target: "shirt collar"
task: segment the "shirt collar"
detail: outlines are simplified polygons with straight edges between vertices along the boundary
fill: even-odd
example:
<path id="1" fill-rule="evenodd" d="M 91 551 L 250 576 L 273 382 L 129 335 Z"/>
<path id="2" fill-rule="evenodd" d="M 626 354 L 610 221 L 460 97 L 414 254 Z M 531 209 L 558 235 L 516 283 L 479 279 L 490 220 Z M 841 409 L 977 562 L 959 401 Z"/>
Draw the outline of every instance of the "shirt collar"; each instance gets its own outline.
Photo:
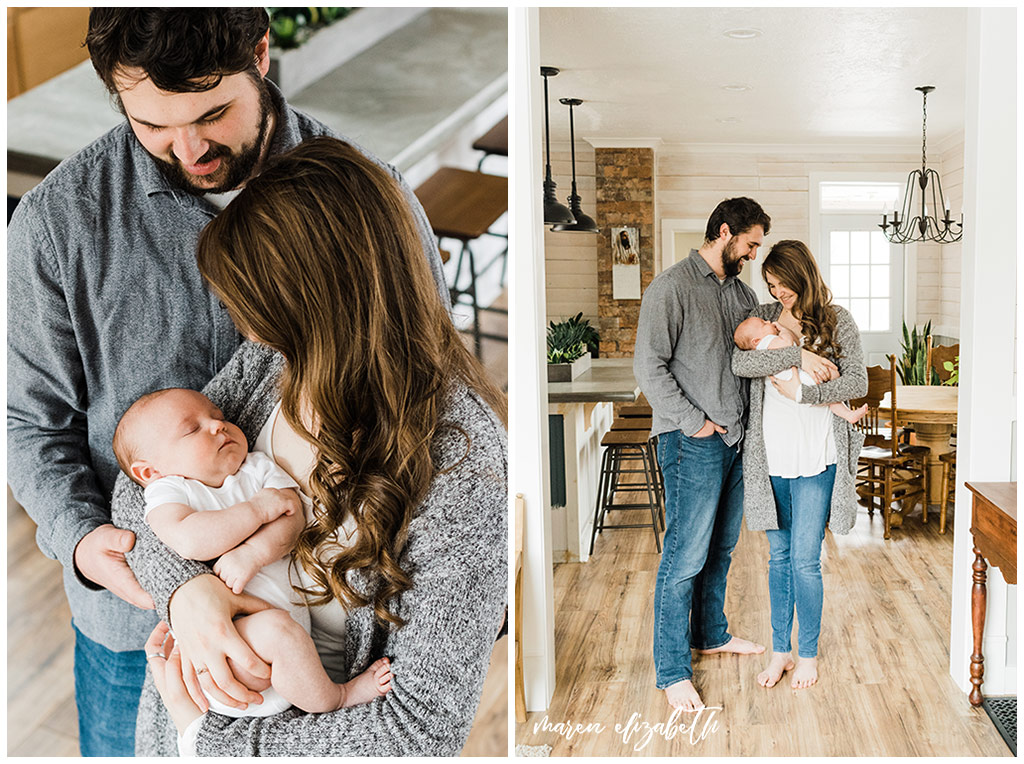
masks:
<path id="1" fill-rule="evenodd" d="M 700 254 L 697 249 L 691 249 L 689 259 L 693 262 L 693 266 L 697 269 L 698 274 L 705 277 L 711 275 L 721 286 L 727 284 L 737 277 L 731 276 L 727 276 L 724 281 L 719 281 L 718 276 Z"/>
<path id="2" fill-rule="evenodd" d="M 201 199 L 201 195 L 191 194 L 169 183 L 156 164 L 159 160 L 152 157 L 139 142 L 126 119 L 124 127 L 130 134 L 130 149 L 145 192 L 150 196 L 157 193 L 168 193 L 186 198 Z M 272 136 L 268 155 L 278 155 L 301 143 L 301 135 L 296 115 L 288 106 L 279 88 L 270 79 L 264 79 L 276 112 L 275 132 Z"/>

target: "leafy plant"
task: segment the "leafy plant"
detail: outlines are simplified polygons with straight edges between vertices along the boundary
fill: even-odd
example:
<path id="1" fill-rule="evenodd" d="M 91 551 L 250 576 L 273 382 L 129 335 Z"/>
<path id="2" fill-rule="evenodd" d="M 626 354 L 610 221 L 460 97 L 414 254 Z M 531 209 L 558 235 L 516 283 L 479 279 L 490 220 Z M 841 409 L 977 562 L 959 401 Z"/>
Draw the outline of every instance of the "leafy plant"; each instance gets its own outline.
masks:
<path id="1" fill-rule="evenodd" d="M 270 17 L 271 45 L 283 49 L 299 47 L 315 30 L 348 15 L 354 8 L 294 7 L 268 7 L 267 11 Z"/>
<path id="2" fill-rule="evenodd" d="M 945 361 L 943 364 L 944 369 L 951 372 L 950 377 L 944 382 L 941 384 L 948 386 L 958 386 L 959 356 L 956 356 L 953 362 Z"/>
<path id="3" fill-rule="evenodd" d="M 911 332 L 904 322 L 902 326 L 903 334 L 902 348 L 903 356 L 897 361 L 897 372 L 904 385 L 923 385 L 927 384 L 926 372 L 931 374 L 931 384 L 939 385 L 939 378 L 937 372 L 933 369 L 927 368 L 927 338 L 931 331 L 930 320 L 919 335 L 916 324 Z"/>
<path id="4" fill-rule="evenodd" d="M 571 363 L 585 355 L 587 351 L 586 345 L 581 341 L 567 348 L 553 348 L 549 347 L 547 355 L 547 362 L 552 364 L 561 363 Z"/>
<path id="5" fill-rule="evenodd" d="M 547 333 L 548 363 L 569 363 L 589 352 L 595 353 L 599 346 L 599 335 L 596 329 L 590 325 L 589 320 L 583 318 L 581 312 L 575 316 L 560 322 L 550 322 Z"/>

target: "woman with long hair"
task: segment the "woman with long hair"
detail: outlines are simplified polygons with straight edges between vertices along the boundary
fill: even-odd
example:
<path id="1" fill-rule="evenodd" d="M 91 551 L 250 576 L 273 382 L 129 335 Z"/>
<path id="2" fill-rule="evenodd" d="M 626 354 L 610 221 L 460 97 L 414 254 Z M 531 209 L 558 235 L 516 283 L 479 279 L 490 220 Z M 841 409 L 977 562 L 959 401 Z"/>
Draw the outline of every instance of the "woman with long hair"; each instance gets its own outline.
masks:
<path id="1" fill-rule="evenodd" d="M 205 711 L 202 691 L 232 706 L 259 700 L 250 687 L 266 676 L 266 667 L 237 634 L 231 618 L 266 606 L 246 595 L 235 595 L 204 565 L 180 559 L 155 542 L 138 509 L 139 492 L 122 480 L 115 492 L 115 518 L 138 535 L 129 563 L 174 631 L 173 643 L 161 625 L 146 646 L 154 682 L 148 682 L 139 708 L 138 754 L 176 753 L 175 730 L 201 755 L 457 755 L 468 733 L 506 605 L 507 455 L 505 400 L 461 341 L 433 283 L 411 213 L 397 184 L 383 168 L 340 140 L 322 138 L 309 141 L 268 164 L 201 234 L 197 255 L 200 271 L 239 329 L 249 339 L 204 391 L 249 438 L 294 477 L 310 500 L 306 525 L 293 552 L 293 588 L 311 609 L 312 636 L 331 678 L 343 682 L 383 655 L 392 659 L 392 691 L 376 702 L 308 716 L 293 708 L 275 716 L 232 719 Z"/>
<path id="2" fill-rule="evenodd" d="M 855 472 L 863 435 L 824 405 L 864 396 L 868 387 L 858 328 L 848 311 L 834 303 L 810 250 L 801 242 L 787 239 L 774 245 L 762 263 L 762 275 L 775 302 L 758 306 L 749 315 L 780 324 L 802 340 L 801 346 L 775 349 L 734 350 L 733 372 L 744 377 L 766 377 L 763 384 L 751 384 L 748 426 L 743 453 L 744 509 L 749 529 L 766 531 L 770 548 L 769 581 L 773 651 L 767 667 L 757 678 L 762 687 L 774 686 L 786 671 L 793 671 L 791 686 L 797 690 L 812 686 L 818 679 L 817 659 L 823 599 L 820 557 L 826 523 L 834 533 L 848 534 L 856 519 Z M 838 370 L 832 379 L 818 383 L 794 373 L 787 382 L 771 376 L 791 367 L 800 367 L 801 352 L 812 352 L 831 361 Z M 792 659 L 792 632 L 794 609 L 799 625 L 797 662 Z"/>

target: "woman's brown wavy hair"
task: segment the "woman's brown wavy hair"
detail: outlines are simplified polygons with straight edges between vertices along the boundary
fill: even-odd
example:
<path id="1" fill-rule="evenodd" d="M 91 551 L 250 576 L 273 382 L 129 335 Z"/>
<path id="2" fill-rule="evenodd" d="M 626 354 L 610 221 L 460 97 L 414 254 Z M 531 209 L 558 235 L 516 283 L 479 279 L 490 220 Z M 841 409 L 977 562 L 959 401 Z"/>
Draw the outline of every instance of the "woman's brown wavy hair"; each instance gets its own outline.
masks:
<path id="1" fill-rule="evenodd" d="M 452 465 L 434 465 L 430 445 L 439 428 L 443 400 L 453 381 L 467 384 L 505 421 L 507 403 L 458 336 L 431 275 L 413 217 L 402 190 L 388 172 L 345 142 L 317 137 L 272 160 L 201 234 L 197 257 L 200 272 L 226 307 L 240 332 L 279 351 L 287 359 L 281 382 L 282 411 L 287 421 L 318 454 L 308 483 L 317 507 L 314 519 L 300 535 L 294 555 L 316 583 L 304 592 L 318 605 L 336 598 L 347 608 L 371 605 L 379 621 L 399 628 L 403 622 L 386 604 L 412 586 L 412 579 L 398 564 L 414 510 L 423 499 L 436 472 Z M 348 515 L 358 526 L 355 543 L 323 560 L 321 545 L 331 541 Z M 382 581 L 372 592 L 356 591 L 345 574 L 351 570 L 375 571 Z"/>
<path id="2" fill-rule="evenodd" d="M 830 290 L 825 283 L 813 255 L 804 243 L 796 240 L 782 240 L 775 244 L 764 259 L 761 268 L 763 278 L 769 272 L 784 286 L 798 294 L 793 313 L 799 317 L 806 348 L 818 354 L 835 359 L 841 357 L 842 349 L 836 337 L 837 317 Z"/>

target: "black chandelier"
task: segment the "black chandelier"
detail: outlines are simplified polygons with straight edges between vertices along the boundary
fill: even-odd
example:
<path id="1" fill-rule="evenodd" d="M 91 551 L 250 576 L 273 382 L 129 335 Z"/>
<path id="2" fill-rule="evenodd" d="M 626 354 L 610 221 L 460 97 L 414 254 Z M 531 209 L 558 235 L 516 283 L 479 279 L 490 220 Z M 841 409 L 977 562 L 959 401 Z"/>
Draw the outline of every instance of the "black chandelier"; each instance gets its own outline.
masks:
<path id="1" fill-rule="evenodd" d="M 951 219 L 948 200 L 944 200 L 939 175 L 935 170 L 926 168 L 926 106 L 927 94 L 935 89 L 932 85 L 914 88 L 923 94 L 922 152 L 922 165 L 920 170 L 915 169 L 909 175 L 905 192 L 901 217 L 899 211 L 893 210 L 891 222 L 883 211 L 883 221 L 879 226 L 888 240 L 895 244 L 926 241 L 948 243 L 959 241 L 962 236 L 963 215 L 958 223 Z M 942 221 L 937 219 L 940 210 L 944 210 Z M 914 204 L 916 196 L 920 204 Z"/>
<path id="2" fill-rule="evenodd" d="M 558 202 L 555 196 L 556 183 L 552 180 L 550 158 L 550 135 L 548 105 L 548 77 L 555 76 L 560 72 L 558 68 L 541 66 L 541 73 L 544 79 L 545 138 L 546 150 L 546 173 L 543 185 L 543 198 L 544 212 L 543 219 L 545 224 L 570 224 L 575 223 L 575 218 L 568 208 Z"/>
<path id="3" fill-rule="evenodd" d="M 571 193 L 568 198 L 570 211 L 575 218 L 575 223 L 560 223 L 552 226 L 552 231 L 563 232 L 577 232 L 598 233 L 599 230 L 594 220 L 583 212 L 580 205 L 581 199 L 577 191 L 575 160 L 575 152 L 573 107 L 582 104 L 582 100 L 573 98 L 561 98 L 560 103 L 569 106 L 570 118 L 570 138 L 572 165 L 572 180 Z"/>

